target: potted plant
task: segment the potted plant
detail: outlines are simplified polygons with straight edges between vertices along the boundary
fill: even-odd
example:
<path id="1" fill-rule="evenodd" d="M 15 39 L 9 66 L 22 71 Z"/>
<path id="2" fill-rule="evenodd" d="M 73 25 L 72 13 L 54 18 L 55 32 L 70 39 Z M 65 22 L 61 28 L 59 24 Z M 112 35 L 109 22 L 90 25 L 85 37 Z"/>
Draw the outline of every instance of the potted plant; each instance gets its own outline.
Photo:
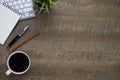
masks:
<path id="1" fill-rule="evenodd" d="M 33 0 L 34 4 L 34 8 L 36 13 L 41 13 L 41 12 L 45 13 L 49 13 L 50 7 L 55 4 L 58 0 Z"/>

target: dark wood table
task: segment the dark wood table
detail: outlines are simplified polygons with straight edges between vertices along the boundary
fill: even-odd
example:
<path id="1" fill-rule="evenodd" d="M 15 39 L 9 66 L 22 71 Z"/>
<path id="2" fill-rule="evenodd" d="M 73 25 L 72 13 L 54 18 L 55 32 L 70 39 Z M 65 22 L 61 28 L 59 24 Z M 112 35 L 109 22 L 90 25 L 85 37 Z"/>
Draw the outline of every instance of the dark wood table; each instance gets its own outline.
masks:
<path id="1" fill-rule="evenodd" d="M 55 5 L 57 6 L 52 6 L 52 8 L 49 15 L 37 15 L 36 18 L 21 21 L 17 24 L 15 28 L 9 37 L 7 41 L 4 46 L 0 46 L 0 80 L 120 80 L 120 0 L 61 0 Z M 5 74 L 6 69 L 7 71 L 7 67 L 6 63 L 8 56 L 12 53 L 10 50 L 6 49 L 7 44 L 13 39 L 15 35 L 23 29 L 26 25 L 30 25 L 29 29 L 20 39 L 14 46 L 18 44 L 26 38 L 26 37 L 35 32 L 40 32 L 40 35 L 30 41 L 19 48 L 16 50 L 21 50 L 27 52 L 30 57 L 32 62 L 30 70 L 25 74 L 23 75 L 18 76 L 11 74 L 8 78 Z"/>

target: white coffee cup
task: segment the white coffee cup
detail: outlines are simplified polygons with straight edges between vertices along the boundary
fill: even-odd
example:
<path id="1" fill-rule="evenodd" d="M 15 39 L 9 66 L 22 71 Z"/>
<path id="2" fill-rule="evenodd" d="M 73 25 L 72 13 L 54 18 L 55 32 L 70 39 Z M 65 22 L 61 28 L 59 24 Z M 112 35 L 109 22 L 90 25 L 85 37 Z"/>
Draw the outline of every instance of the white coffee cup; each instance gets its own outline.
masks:
<path id="1" fill-rule="evenodd" d="M 12 73 L 18 75 L 26 73 L 30 67 L 31 63 L 30 57 L 24 52 L 22 51 L 16 51 L 11 54 L 9 56 L 7 60 L 7 64 L 8 70 L 7 69 L 6 74 L 7 76 L 11 74 Z M 13 64 L 14 64 L 14 65 L 13 66 Z"/>

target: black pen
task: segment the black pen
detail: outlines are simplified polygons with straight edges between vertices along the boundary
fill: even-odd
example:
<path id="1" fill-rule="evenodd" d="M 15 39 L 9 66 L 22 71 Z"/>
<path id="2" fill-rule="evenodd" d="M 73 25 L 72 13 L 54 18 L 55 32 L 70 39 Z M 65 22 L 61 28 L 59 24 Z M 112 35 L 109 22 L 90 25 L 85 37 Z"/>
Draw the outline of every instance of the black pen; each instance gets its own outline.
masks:
<path id="1" fill-rule="evenodd" d="M 29 27 L 30 26 L 26 26 L 23 31 L 18 34 L 8 45 L 7 48 L 10 48 L 21 36 L 26 32 Z"/>

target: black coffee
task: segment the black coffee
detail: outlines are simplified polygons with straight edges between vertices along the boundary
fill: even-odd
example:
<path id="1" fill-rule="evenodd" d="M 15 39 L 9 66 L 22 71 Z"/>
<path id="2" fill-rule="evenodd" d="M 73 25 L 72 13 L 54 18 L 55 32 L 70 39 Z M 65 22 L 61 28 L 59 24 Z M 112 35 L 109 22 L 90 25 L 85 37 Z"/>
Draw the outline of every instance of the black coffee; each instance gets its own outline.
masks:
<path id="1" fill-rule="evenodd" d="M 17 54 L 13 54 L 10 59 L 9 61 L 9 65 L 12 70 L 16 72 L 22 72 L 26 70 L 28 68 L 29 64 L 29 60 L 27 56 L 25 54 L 21 53 L 15 53 Z"/>

